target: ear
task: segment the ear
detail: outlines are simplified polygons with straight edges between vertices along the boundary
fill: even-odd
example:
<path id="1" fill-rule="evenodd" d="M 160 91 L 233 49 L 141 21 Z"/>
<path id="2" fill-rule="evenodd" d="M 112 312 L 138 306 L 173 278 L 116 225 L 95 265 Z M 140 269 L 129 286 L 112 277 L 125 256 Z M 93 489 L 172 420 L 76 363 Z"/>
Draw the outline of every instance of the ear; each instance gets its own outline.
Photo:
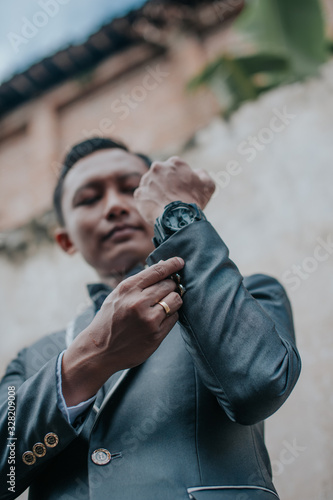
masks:
<path id="1" fill-rule="evenodd" d="M 70 255 L 73 255 L 77 250 L 74 245 L 70 238 L 66 229 L 64 228 L 57 228 L 55 231 L 54 236 L 55 240 L 57 243 L 62 249 L 62 250 Z"/>

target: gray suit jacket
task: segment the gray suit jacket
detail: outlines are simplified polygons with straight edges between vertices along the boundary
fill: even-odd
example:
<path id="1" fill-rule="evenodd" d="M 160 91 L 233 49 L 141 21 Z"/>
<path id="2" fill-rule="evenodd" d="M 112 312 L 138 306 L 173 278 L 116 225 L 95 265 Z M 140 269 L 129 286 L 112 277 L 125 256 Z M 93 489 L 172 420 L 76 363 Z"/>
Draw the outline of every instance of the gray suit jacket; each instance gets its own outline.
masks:
<path id="1" fill-rule="evenodd" d="M 272 482 L 269 458 L 264 443 L 264 419 L 276 411 L 290 394 L 300 373 L 300 359 L 296 348 L 290 305 L 283 287 L 273 278 L 263 275 L 254 275 L 244 279 L 228 256 L 228 249 L 209 223 L 201 221 L 184 228 L 153 252 L 148 259 L 149 264 L 177 255 L 183 257 L 186 263 L 181 275 L 186 291 L 179 321 L 153 355 L 138 367 L 113 375 L 97 395 L 96 403 L 70 426 L 57 406 L 56 365 L 58 354 L 66 347 L 65 332 L 59 332 L 44 338 L 21 352 L 9 366 L 0 387 L 1 406 L 0 425 L 1 472 L 0 499 L 12 499 L 30 485 L 30 498 L 34 500 L 77 500 L 109 498 L 116 500 L 272 500 L 278 498 Z M 7 476 L 9 472 L 7 438 L 7 404 L 8 386 L 16 386 L 15 493 L 8 491 Z M 22 455 L 50 433 L 57 435 L 58 443 L 46 447 L 46 453 L 30 466 L 23 462 Z M 113 459 L 105 465 L 98 465 L 91 460 L 94 450 L 107 449 Z M 92 320 L 94 312 L 90 310 L 77 321 L 74 334 L 78 334 Z"/>

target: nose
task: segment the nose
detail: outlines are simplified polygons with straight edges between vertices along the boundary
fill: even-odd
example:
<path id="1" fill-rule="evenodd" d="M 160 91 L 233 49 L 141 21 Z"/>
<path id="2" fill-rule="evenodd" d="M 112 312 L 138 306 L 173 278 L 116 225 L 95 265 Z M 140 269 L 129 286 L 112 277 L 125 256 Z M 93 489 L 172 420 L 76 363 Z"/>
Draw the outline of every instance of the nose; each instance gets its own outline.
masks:
<path id="1" fill-rule="evenodd" d="M 118 192 L 114 190 L 107 191 L 104 212 L 104 217 L 108 220 L 116 219 L 122 216 L 129 214 L 130 210 L 130 207 L 127 200 L 125 196 Z"/>

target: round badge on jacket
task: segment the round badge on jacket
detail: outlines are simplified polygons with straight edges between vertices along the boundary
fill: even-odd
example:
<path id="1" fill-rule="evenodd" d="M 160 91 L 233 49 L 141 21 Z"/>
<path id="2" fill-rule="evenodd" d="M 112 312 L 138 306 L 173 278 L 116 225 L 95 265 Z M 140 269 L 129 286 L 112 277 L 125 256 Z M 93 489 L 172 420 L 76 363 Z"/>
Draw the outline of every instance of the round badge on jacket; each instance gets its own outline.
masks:
<path id="1" fill-rule="evenodd" d="M 111 460 L 111 454 L 107 449 L 101 448 L 94 451 L 91 456 L 92 461 L 97 465 L 104 465 L 108 464 Z"/>

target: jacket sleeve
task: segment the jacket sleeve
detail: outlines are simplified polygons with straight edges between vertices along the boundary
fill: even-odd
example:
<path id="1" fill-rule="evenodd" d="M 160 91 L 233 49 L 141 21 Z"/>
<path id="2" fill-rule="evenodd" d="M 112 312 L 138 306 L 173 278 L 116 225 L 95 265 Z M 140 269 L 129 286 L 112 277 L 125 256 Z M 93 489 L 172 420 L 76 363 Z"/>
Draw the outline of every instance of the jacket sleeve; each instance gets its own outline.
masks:
<path id="1" fill-rule="evenodd" d="M 229 258 L 228 248 L 208 221 L 199 221 L 180 230 L 150 254 L 147 261 L 150 265 L 174 256 L 180 256 L 185 260 L 185 266 L 181 273 L 182 283 L 186 289 L 179 317 L 184 341 L 203 382 L 216 397 L 219 403 L 231 420 L 246 425 L 253 424 L 266 418 L 275 412 L 289 396 L 299 376 L 301 364 L 299 355 L 295 345 L 295 339 L 291 309 L 285 290 L 276 279 L 263 275 L 254 275 L 244 280 L 237 267 Z"/>
<path id="2" fill-rule="evenodd" d="M 66 420 L 58 406 L 57 401 L 56 372 L 57 356 L 52 358 L 33 375 L 27 378 L 26 373 L 26 359 L 27 348 L 19 353 L 18 357 L 9 365 L 0 385 L 0 468 L 1 472 L 0 495 L 1 500 L 13 499 L 20 495 L 43 470 L 55 456 L 65 449 L 77 436 L 80 431 L 80 425 L 76 429 Z M 32 456 L 33 465 L 27 465 L 22 459 L 24 452 L 33 452 L 33 446 L 38 443 L 42 443 L 42 447 L 38 449 L 40 455 L 46 452 L 44 456 Z M 51 439 L 44 438 L 51 435 Z M 45 444 L 49 441 L 49 445 Z"/>

